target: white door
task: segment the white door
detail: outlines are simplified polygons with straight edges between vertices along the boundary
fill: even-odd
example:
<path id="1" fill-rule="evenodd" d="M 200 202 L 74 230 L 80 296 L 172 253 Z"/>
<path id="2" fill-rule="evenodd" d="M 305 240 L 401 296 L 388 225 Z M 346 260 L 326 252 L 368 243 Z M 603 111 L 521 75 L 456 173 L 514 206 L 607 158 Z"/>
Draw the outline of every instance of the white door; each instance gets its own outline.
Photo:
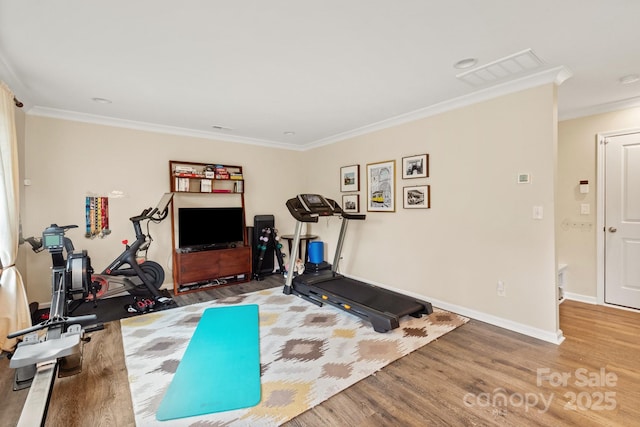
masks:
<path id="1" fill-rule="evenodd" d="M 605 218 L 604 223 L 605 243 L 605 302 L 618 305 L 640 309 L 640 132 L 605 138 Z"/>

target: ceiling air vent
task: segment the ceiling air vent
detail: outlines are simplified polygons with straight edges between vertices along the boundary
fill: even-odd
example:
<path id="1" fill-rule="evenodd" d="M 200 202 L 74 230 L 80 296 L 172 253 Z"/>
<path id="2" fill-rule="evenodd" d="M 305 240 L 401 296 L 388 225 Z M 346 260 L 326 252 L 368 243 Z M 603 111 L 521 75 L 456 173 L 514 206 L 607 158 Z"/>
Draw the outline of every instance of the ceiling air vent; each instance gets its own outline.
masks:
<path id="1" fill-rule="evenodd" d="M 531 49 L 526 50 L 510 55 L 487 64 L 464 72 L 455 77 L 473 86 L 480 86 L 488 84 L 493 84 L 509 80 L 515 77 L 537 69 L 543 66 L 543 62 L 535 55 Z"/>

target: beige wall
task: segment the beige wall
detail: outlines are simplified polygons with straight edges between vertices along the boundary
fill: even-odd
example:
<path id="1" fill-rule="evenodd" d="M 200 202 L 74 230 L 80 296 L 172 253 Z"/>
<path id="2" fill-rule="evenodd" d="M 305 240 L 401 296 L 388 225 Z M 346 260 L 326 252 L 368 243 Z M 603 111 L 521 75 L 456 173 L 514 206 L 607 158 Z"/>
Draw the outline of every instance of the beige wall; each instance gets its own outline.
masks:
<path id="1" fill-rule="evenodd" d="M 554 85 L 547 85 L 316 149 L 307 154 L 315 159 L 308 164 L 313 186 L 308 190 L 322 192 L 329 197 L 341 200 L 337 178 L 340 166 L 359 164 L 361 168 L 361 205 L 366 213 L 366 163 L 395 160 L 397 169 L 396 194 L 401 194 L 402 187 L 417 184 L 431 184 L 432 204 L 431 210 L 404 210 L 400 196 L 396 198 L 396 213 L 369 212 L 365 222 L 350 224 L 340 269 L 349 275 L 432 299 L 441 305 L 451 305 L 470 313 L 482 313 L 489 322 L 493 317 L 551 333 L 557 332 L 555 293 L 554 192 L 556 123 Z M 430 154 L 430 178 L 402 180 L 399 169 L 402 157 L 422 153 Z M 327 259 L 332 260 L 338 226 L 323 219 L 311 231 L 329 241 Z M 544 220 L 532 220 L 533 205 L 544 206 Z M 532 184 L 516 184 L 517 173 L 531 173 Z M 496 286 L 499 279 L 506 284 L 507 297 L 497 297 Z"/>
<path id="2" fill-rule="evenodd" d="M 168 188 L 168 159 L 240 164 L 245 166 L 247 219 L 256 214 L 273 213 L 281 233 L 293 231 L 293 221 L 284 207 L 285 200 L 302 192 L 317 192 L 340 201 L 339 167 L 358 163 L 361 167 L 361 211 L 366 212 L 366 163 L 395 159 L 397 168 L 396 193 L 400 196 L 403 186 L 429 183 L 432 188 L 432 208 L 428 210 L 403 210 L 401 197 L 396 198 L 396 213 L 368 213 L 366 222 L 351 223 L 340 271 L 361 279 L 423 297 L 440 306 L 552 341 L 558 330 L 555 295 L 554 200 L 556 143 L 555 86 L 550 84 L 304 152 L 300 152 L 213 141 L 32 116 L 27 117 L 25 176 L 33 182 L 26 190 L 25 233 L 38 234 L 51 222 L 84 224 L 84 197 L 88 194 L 107 194 L 113 190 L 123 191 L 127 197 L 109 200 L 112 234 L 105 239 L 85 240 L 81 230 L 71 232 L 77 247 L 88 249 L 95 268 L 103 268 L 120 250 L 120 240 L 133 237 L 128 218 L 156 202 Z M 32 300 L 48 301 L 48 256 L 29 254 L 29 295 Z M 150 228 L 155 239 L 149 256 L 163 265 L 170 280 L 170 234 L 168 221 Z M 431 177 L 427 179 L 401 180 L 400 167 L 401 157 L 429 152 Z M 310 228 L 325 241 L 330 262 L 340 221 L 324 219 Z M 545 214 L 543 220 L 532 220 L 532 206 L 543 206 Z M 531 173 L 532 184 L 516 184 L 517 173 Z M 506 284 L 506 297 L 496 295 L 496 284 L 500 280 Z"/>
<path id="3" fill-rule="evenodd" d="M 558 262 L 568 264 L 566 292 L 578 298 L 595 301 L 597 293 L 597 275 L 596 271 L 597 259 L 596 231 L 597 196 L 597 144 L 596 137 L 598 133 L 631 129 L 640 129 L 640 107 L 625 110 L 589 116 L 560 122 L 558 126 L 558 179 L 556 219 L 558 224 L 557 235 Z M 580 180 L 589 180 L 590 190 L 588 194 L 580 194 L 579 189 Z M 580 214 L 580 206 L 585 203 L 590 205 L 590 215 Z"/>
<path id="4" fill-rule="evenodd" d="M 26 202 L 22 216 L 25 235 L 39 235 L 51 222 L 59 225 L 76 224 L 80 227 L 69 232 L 77 250 L 87 248 L 95 270 L 100 271 L 121 252 L 123 239 L 134 240 L 133 228 L 128 218 L 140 213 L 144 208 L 154 206 L 169 189 L 169 160 L 221 163 L 242 165 L 244 169 L 248 226 L 252 225 L 254 214 L 275 214 L 277 227 L 289 231 L 293 230 L 294 222 L 284 204 L 286 197 L 304 191 L 306 178 L 302 173 L 301 152 L 208 140 L 34 116 L 27 116 L 25 177 L 31 180 L 31 185 L 25 188 Z M 126 196 L 122 198 L 111 198 L 109 208 L 111 234 L 105 238 L 88 239 L 84 237 L 84 200 L 87 195 L 107 195 L 113 191 L 122 191 Z M 48 302 L 50 298 L 49 270 L 50 260 L 46 253 L 34 254 L 28 251 L 27 288 L 30 301 Z M 164 266 L 166 273 L 165 283 L 172 284 L 170 220 L 157 224 L 150 223 L 150 231 L 154 240 L 148 257 Z"/>

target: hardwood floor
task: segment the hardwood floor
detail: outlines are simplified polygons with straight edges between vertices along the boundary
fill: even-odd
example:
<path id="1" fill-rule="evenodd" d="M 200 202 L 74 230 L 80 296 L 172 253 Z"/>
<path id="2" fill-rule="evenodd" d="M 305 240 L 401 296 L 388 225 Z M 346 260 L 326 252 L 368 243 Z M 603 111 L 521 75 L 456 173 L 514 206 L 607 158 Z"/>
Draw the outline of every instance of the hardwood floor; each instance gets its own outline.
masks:
<path id="1" fill-rule="evenodd" d="M 385 368 L 290 421 L 285 426 L 389 426 L 534 425 L 627 426 L 638 425 L 640 412 L 640 313 L 567 301 L 560 305 L 561 328 L 566 338 L 560 347 L 474 320 Z M 91 342 L 85 345 L 84 369 L 80 375 L 56 380 L 46 426 L 134 426 L 134 421 L 123 353 L 119 322 L 109 322 L 103 331 L 93 333 Z M 0 426 L 16 426 L 27 391 L 11 392 L 12 372 L 4 358 L 0 363 Z M 180 306 L 283 284 L 280 276 L 270 276 L 267 280 L 179 296 L 176 300 Z"/>

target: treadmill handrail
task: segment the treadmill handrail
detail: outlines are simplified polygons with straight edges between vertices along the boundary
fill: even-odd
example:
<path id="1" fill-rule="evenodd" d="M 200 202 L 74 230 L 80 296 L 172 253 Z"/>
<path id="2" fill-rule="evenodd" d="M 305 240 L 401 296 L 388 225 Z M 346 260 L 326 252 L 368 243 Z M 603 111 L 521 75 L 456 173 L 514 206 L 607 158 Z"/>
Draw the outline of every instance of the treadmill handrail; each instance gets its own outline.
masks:
<path id="1" fill-rule="evenodd" d="M 364 214 L 356 214 L 348 213 L 343 211 L 341 215 L 343 218 L 351 220 L 364 220 L 366 219 L 366 215 Z"/>

